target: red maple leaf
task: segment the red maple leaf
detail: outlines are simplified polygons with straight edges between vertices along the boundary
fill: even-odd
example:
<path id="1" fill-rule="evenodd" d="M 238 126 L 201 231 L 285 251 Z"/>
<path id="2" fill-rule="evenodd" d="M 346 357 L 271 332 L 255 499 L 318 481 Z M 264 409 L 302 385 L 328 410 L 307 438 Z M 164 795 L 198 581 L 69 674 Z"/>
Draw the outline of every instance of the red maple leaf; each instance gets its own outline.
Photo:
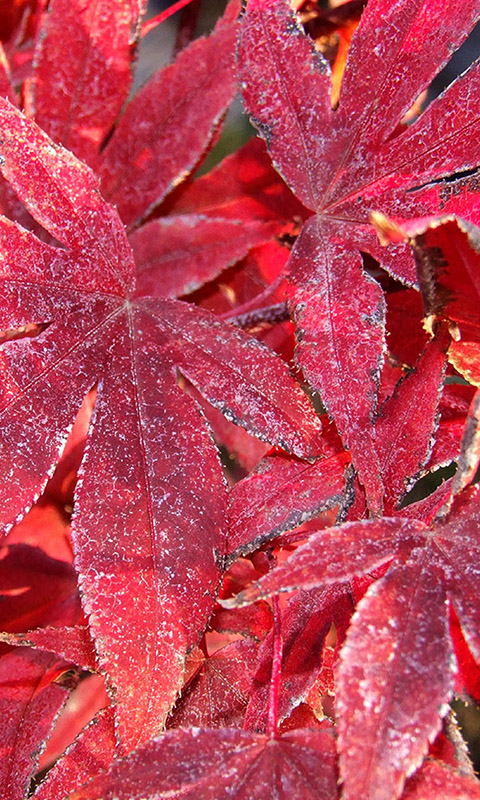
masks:
<path id="1" fill-rule="evenodd" d="M 173 798 L 219 800 L 227 796 L 235 800 L 247 797 L 251 800 L 304 800 L 309 796 L 318 800 L 333 800 L 337 794 L 334 742 L 329 732 L 317 730 L 297 730 L 276 738 L 235 729 L 192 729 L 186 730 L 172 730 L 140 748 L 128 758 L 113 763 L 109 771 L 69 795 L 69 800 L 95 800 L 112 795 L 121 800 L 128 800 L 136 795 L 152 798 L 168 793 Z"/>
<path id="2" fill-rule="evenodd" d="M 438 731 L 454 686 L 455 665 L 449 628 L 448 597 L 453 605 L 475 660 L 480 660 L 480 622 L 476 598 L 480 590 L 478 569 L 472 555 L 479 550 L 478 520 L 480 493 L 477 487 L 461 492 L 447 517 L 442 511 L 428 524 L 413 519 L 389 518 L 348 523 L 335 529 L 317 533 L 284 564 L 233 600 L 223 602 L 230 605 L 258 599 L 272 593 L 297 588 L 312 589 L 367 573 L 394 559 L 385 576 L 373 584 L 358 606 L 342 652 L 338 678 L 339 742 L 341 771 L 347 799 L 363 796 L 380 800 L 399 796 L 405 779 L 422 761 L 428 745 Z"/>
<path id="3" fill-rule="evenodd" d="M 421 331 L 421 313 L 413 288 L 392 294 L 393 276 L 414 283 L 413 261 L 403 242 L 384 252 L 368 222 L 371 209 L 417 217 L 445 205 L 474 220 L 475 181 L 468 177 L 442 184 L 443 176 L 478 165 L 478 144 L 467 136 L 478 119 L 477 104 L 468 102 L 479 81 L 476 66 L 407 128 L 403 115 L 478 17 L 478 3 L 429 0 L 370 0 L 351 46 L 338 105 L 331 94 L 329 70 L 283 0 L 248 0 L 237 54 L 246 105 L 295 197 L 271 168 L 262 144 L 253 140 L 202 178 L 192 178 L 235 91 L 233 64 L 239 2 L 233 0 L 210 37 L 197 39 L 128 102 L 127 98 L 144 0 L 50 0 L 48 10 L 29 2 L 24 26 L 31 36 L 22 65 L 11 39 L 0 57 L 0 89 L 12 102 L 0 101 L 1 202 L 0 235 L 0 348 L 3 486 L 0 492 L 0 522 L 5 532 L 20 517 L 28 536 L 27 510 L 43 490 L 86 395 L 97 395 L 91 424 L 50 484 L 48 500 L 61 508 L 74 504 L 73 541 L 87 628 L 71 566 L 54 562 L 55 598 L 40 573 L 40 608 L 26 587 L 32 547 L 11 547 L 1 575 L 24 553 L 3 609 L 11 615 L 0 646 L 15 645 L 1 662 L 6 698 L 11 705 L 14 669 L 26 682 L 29 662 L 48 665 L 33 678 L 56 696 L 31 737 L 12 749 L 4 770 L 22 774 L 5 796 L 20 800 L 61 699 L 48 666 L 69 658 L 85 669 L 104 671 L 114 709 L 100 713 L 35 793 L 39 800 L 156 797 L 336 798 L 334 739 L 318 719 L 335 711 L 324 695 L 338 690 L 338 745 L 345 799 L 425 798 L 441 789 L 446 797 L 478 797 L 478 785 L 466 778 L 440 729 L 453 689 L 475 689 L 480 657 L 477 570 L 466 551 L 478 551 L 479 491 L 465 488 L 478 465 L 479 396 L 453 386 L 439 400 L 457 326 L 477 347 L 476 278 L 458 270 L 455 222 L 429 224 L 412 244 L 425 262 L 442 244 L 445 263 L 436 271 L 431 341 Z M 341 434 L 324 429 L 283 362 L 294 356 L 290 322 L 258 334 L 257 321 L 284 319 L 285 264 L 291 237 L 307 219 L 289 262 L 289 302 L 297 324 L 298 361 L 313 389 L 319 391 Z M 459 461 L 458 475 L 420 502 L 400 507 L 416 478 L 454 457 Z M 206 416 L 215 436 L 248 469 L 264 458 L 229 494 Z M 285 607 L 262 600 L 238 611 L 235 603 L 301 587 Z M 279 570 L 268 571 L 285 542 L 288 549 L 301 536 L 309 540 Z M 224 322 L 231 316 L 282 353 L 283 361 L 253 338 Z M 242 590 L 241 599 L 213 609 L 223 569 L 230 564 L 220 597 Z M 224 631 L 245 637 L 207 655 L 208 642 L 225 642 Z M 379 376 L 385 350 L 385 293 L 389 317 L 388 360 Z M 428 752 L 452 765 L 456 773 L 431 759 L 409 780 Z M 248 439 L 251 434 L 288 452 L 270 452 Z M 70 741 L 63 716 L 58 752 Z M 378 258 L 391 276 L 369 265 Z M 347 523 L 327 531 L 337 515 Z M 354 603 L 364 594 L 347 632 Z M 343 10 L 360 14 L 357 0 Z"/>
<path id="4" fill-rule="evenodd" d="M 240 81 L 247 109 L 268 146 L 274 164 L 301 201 L 314 213 L 302 230 L 289 262 L 290 280 L 289 298 L 298 330 L 297 359 L 311 385 L 318 390 L 350 450 L 372 512 L 381 510 L 384 492 L 381 464 L 376 445 L 375 416 L 378 404 L 378 376 L 384 349 L 384 298 L 379 284 L 363 269 L 358 249 L 371 254 L 393 275 L 411 283 L 416 277 L 407 249 L 402 245 L 382 253 L 368 223 L 370 211 L 380 208 L 387 213 L 421 217 L 438 207 L 438 189 L 415 192 L 428 182 L 478 165 L 480 152 L 473 131 L 478 122 L 478 105 L 468 102 L 480 82 L 478 65 L 456 82 L 408 128 L 400 124 L 405 113 L 470 30 L 479 13 L 477 2 L 436 4 L 419 0 L 391 3 L 374 0 L 367 5 L 351 45 L 343 78 L 338 107 L 332 110 L 330 69 L 298 23 L 286 0 L 249 0 L 242 27 L 238 56 Z M 470 217 L 476 213 L 471 205 L 464 210 Z"/>
<path id="5" fill-rule="evenodd" d="M 39 336 L 6 342 L 1 352 L 4 491 L 0 506 L 5 530 L 39 494 L 53 468 L 81 402 L 94 383 L 98 385 L 95 409 L 76 495 L 73 534 L 83 599 L 100 659 L 116 701 L 119 736 L 127 749 L 159 730 L 182 682 L 184 655 L 199 637 L 211 612 L 224 552 L 223 513 L 227 496 L 217 452 L 194 401 L 178 387 L 178 370 L 212 403 L 256 435 L 305 457 L 320 451 L 320 423 L 284 364 L 257 341 L 191 305 L 163 298 L 159 287 L 152 293 L 146 269 L 137 276 L 131 250 L 118 214 L 99 194 L 98 181 L 90 169 L 52 141 L 5 100 L 0 109 L 2 172 L 35 220 L 53 237 L 48 245 L 13 221 L 2 219 L 2 327 L 14 329 L 33 321 L 41 323 Z M 122 150 L 127 138 L 142 139 L 135 132 L 142 98 L 128 107 L 102 158 L 103 187 L 120 203 L 126 220 L 137 220 L 199 159 L 191 145 L 172 166 L 169 153 L 159 182 L 150 191 L 141 181 L 151 179 L 151 171 L 132 161 L 127 175 L 120 171 L 128 156 Z M 233 9 L 217 30 L 232 43 Z M 187 117 L 186 125 L 198 139 L 198 153 L 203 152 L 206 139 Z M 181 75 L 196 52 L 195 44 L 181 55 Z M 112 189 L 114 178 L 118 170 L 123 180 Z M 207 128 L 210 133 L 213 113 L 209 111 Z"/>

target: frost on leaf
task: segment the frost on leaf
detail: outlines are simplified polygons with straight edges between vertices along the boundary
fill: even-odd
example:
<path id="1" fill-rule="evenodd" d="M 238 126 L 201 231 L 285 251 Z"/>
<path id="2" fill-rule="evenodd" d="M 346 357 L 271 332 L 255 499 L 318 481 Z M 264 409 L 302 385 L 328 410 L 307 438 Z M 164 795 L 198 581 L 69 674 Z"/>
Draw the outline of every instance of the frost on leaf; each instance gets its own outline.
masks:
<path id="1" fill-rule="evenodd" d="M 87 626 L 76 625 L 76 626 L 48 627 L 31 630 L 24 633 L 0 633 L 0 641 L 13 646 L 27 646 L 37 650 L 44 651 L 54 654 L 68 662 L 71 662 L 80 668 L 86 670 L 95 671 L 98 666 L 94 646 Z"/>
<path id="2" fill-rule="evenodd" d="M 250 692 L 250 687 L 257 660 L 258 645 L 249 638 L 232 642 L 204 659 L 197 674 L 185 688 L 168 721 L 168 727 L 187 727 L 191 726 L 202 727 L 243 727 L 243 720 Z"/>
<path id="3" fill-rule="evenodd" d="M 445 589 L 439 569 L 428 569 L 427 554 L 414 551 L 410 560 L 391 568 L 386 576 L 372 587 L 357 608 L 342 652 L 337 686 L 338 694 L 340 770 L 344 780 L 346 800 L 361 797 L 390 800 L 400 795 L 405 776 L 412 772 L 421 764 L 428 745 L 440 728 L 441 716 L 446 713 L 451 693 L 452 671 L 452 650 L 449 638 Z M 362 738 L 358 737 L 359 722 L 362 728 Z"/>
<path id="4" fill-rule="evenodd" d="M 329 68 L 294 17 L 286 0 L 249 0 L 241 31 L 238 55 L 240 80 L 247 110 L 269 149 L 274 164 L 301 201 L 316 214 L 301 234 L 290 262 L 290 302 L 298 329 L 297 361 L 335 419 L 366 492 L 371 511 L 379 512 L 383 501 L 374 423 L 378 397 L 376 383 L 384 349 L 382 291 L 372 278 L 363 273 L 356 254 L 357 248 L 376 258 L 394 276 L 413 284 L 416 272 L 404 242 L 382 251 L 368 220 L 375 207 L 393 215 L 426 216 L 439 208 L 438 191 L 415 191 L 430 181 L 479 166 L 480 150 L 473 131 L 478 124 L 478 105 L 469 101 L 478 89 L 480 70 L 476 64 L 425 111 L 410 128 L 400 125 L 405 113 L 467 35 L 480 13 L 475 0 L 464 3 L 433 4 L 424 0 L 401 0 L 395 3 L 369 2 L 354 35 L 343 78 L 338 109 L 332 112 Z"/>
<path id="5" fill-rule="evenodd" d="M 367 573 L 395 557 L 384 577 L 374 583 L 357 608 L 343 648 L 337 678 L 338 686 L 340 768 L 346 798 L 367 796 L 373 800 L 390 800 L 399 796 L 405 780 L 420 764 L 427 751 L 427 746 L 437 733 L 453 692 L 455 665 L 450 631 L 447 597 L 452 604 L 471 652 L 477 662 L 480 656 L 480 621 L 476 599 L 480 590 L 479 554 L 480 530 L 478 520 L 480 493 L 478 487 L 470 487 L 457 495 L 448 514 L 438 514 L 426 524 L 414 519 L 388 518 L 344 524 L 336 529 L 317 533 L 286 562 L 239 595 L 236 603 L 245 603 L 274 592 L 296 588 L 311 589 Z"/>
<path id="6" fill-rule="evenodd" d="M 359 256 L 340 246 L 332 246 L 315 217 L 304 226 L 289 261 L 290 278 L 289 301 L 293 307 L 298 343 L 296 354 L 309 382 L 320 394 L 350 450 L 373 510 L 379 510 L 383 491 L 380 467 L 374 441 L 373 416 L 376 409 L 379 374 L 384 345 L 385 308 L 381 288 L 362 269 Z"/>
<path id="7" fill-rule="evenodd" d="M 430 758 L 424 765 L 412 778 L 407 781 L 405 791 L 402 796 L 402 800 L 429 800 L 434 796 L 441 800 L 480 800 L 480 783 L 468 777 L 463 776 L 439 761 Z"/>
<path id="8" fill-rule="evenodd" d="M 116 744 L 114 732 L 114 718 L 113 709 L 109 708 L 99 712 L 92 722 L 84 729 L 68 752 L 60 759 L 48 773 L 47 777 L 36 790 L 34 796 L 35 800 L 55 800 L 66 795 L 87 780 L 98 773 L 107 770 L 114 756 Z"/>
<path id="9" fill-rule="evenodd" d="M 94 780 L 70 794 L 68 800 L 99 800 L 110 795 L 122 800 L 140 799 L 155 800 L 166 794 L 174 800 L 193 800 L 200 797 L 204 800 L 219 800 L 226 797 L 237 800 L 304 800 L 311 797 L 317 800 L 333 800 L 337 795 L 334 742 L 328 732 L 313 730 L 296 730 L 275 739 L 245 731 L 226 728 L 217 730 L 193 728 L 189 730 L 174 730 L 145 745 L 126 759 L 114 762 L 107 774 Z"/>
<path id="10" fill-rule="evenodd" d="M 436 336 L 427 344 L 423 353 L 412 370 L 397 386 L 393 395 L 387 399 L 380 409 L 376 427 L 377 433 L 377 448 L 386 490 L 385 495 L 385 512 L 391 514 L 411 480 L 418 475 L 421 468 L 427 461 L 432 448 L 433 435 L 437 422 L 438 406 L 443 385 L 447 357 L 446 352 L 450 343 L 450 338 L 447 328 L 439 326 Z"/>
<path id="11" fill-rule="evenodd" d="M 346 596 L 345 587 L 341 586 L 322 590 L 300 591 L 293 596 L 281 615 L 281 627 L 283 644 L 282 653 L 282 663 L 278 702 L 279 720 L 284 720 L 300 705 L 313 685 L 322 666 L 322 654 L 327 636 L 333 621 L 340 631 L 351 609 Z M 244 728 L 248 730 L 263 732 L 267 729 L 269 704 L 270 681 L 272 669 L 273 631 L 265 637 L 259 652 L 258 662 L 250 692 L 250 697 L 245 717 Z"/>
<path id="12" fill-rule="evenodd" d="M 278 231 L 277 223 L 267 224 L 254 221 L 245 223 L 235 220 L 189 214 L 156 219 L 142 226 L 129 237 L 134 253 L 139 283 L 146 294 L 168 297 L 176 297 L 191 293 L 208 281 L 213 280 L 222 270 L 240 260 L 250 248 L 262 244 Z"/>
<path id="13" fill-rule="evenodd" d="M 99 147 L 110 130 L 128 94 L 131 80 L 131 35 L 138 21 L 138 15 L 125 0 L 102 0 L 98 2 L 86 3 L 81 0 L 56 0 L 50 3 L 44 27 L 35 52 L 35 76 L 30 88 L 29 106 L 32 110 L 36 121 L 55 142 L 62 144 L 93 167 L 98 157 Z"/>
<path id="14" fill-rule="evenodd" d="M 311 589 L 332 583 L 339 583 L 368 571 L 372 571 L 391 559 L 403 537 L 412 529 L 412 522 L 396 518 L 346 523 L 336 528 L 317 532 L 312 535 L 307 543 L 298 548 L 286 562 L 232 599 L 221 601 L 227 608 L 252 602 L 259 598 L 282 591 L 289 591 L 296 588 Z"/>
<path id="15" fill-rule="evenodd" d="M 253 473 L 235 486 L 231 494 L 229 517 L 228 544 L 229 553 L 247 553 L 287 530 L 294 528 L 323 511 L 341 503 L 344 490 L 344 473 L 348 455 L 342 452 L 309 464 L 280 455 L 271 455 L 262 460 Z"/>
<path id="16" fill-rule="evenodd" d="M 35 652 L 27 648 L 16 648 L 0 658 L 0 709 L 2 720 L 2 727 L 0 737 L 0 783 L 1 795 L 4 800 L 23 800 L 38 761 L 38 756 L 44 747 L 56 717 L 68 695 L 67 689 L 54 681 L 68 666 L 50 654 Z"/>
<path id="17" fill-rule="evenodd" d="M 224 549 L 223 520 L 225 488 L 216 449 L 194 401 L 178 385 L 177 370 L 181 371 L 213 405 L 257 435 L 307 458 L 320 452 L 320 425 L 307 400 L 281 360 L 244 333 L 189 305 L 135 291 L 135 266 L 123 226 L 115 210 L 101 198 L 94 175 L 72 155 L 52 142 L 4 100 L 0 112 L 5 175 L 36 219 L 64 246 L 42 243 L 36 236 L 4 218 L 1 222 L 3 327 L 21 324 L 32 315 L 49 325 L 39 337 L 7 342 L 1 351 L 4 491 L 0 499 L 1 520 L 5 530 L 43 488 L 85 395 L 95 383 L 99 388 L 76 495 L 73 534 L 82 595 L 102 667 L 107 672 L 110 690 L 116 701 L 120 739 L 127 748 L 159 731 L 182 682 L 185 653 L 196 641 L 211 612 Z"/>
<path id="18" fill-rule="evenodd" d="M 232 57 L 237 28 L 236 19 L 240 9 L 239 0 L 233 0 L 211 36 L 196 40 L 180 54 L 175 63 L 156 73 L 127 106 L 103 152 L 98 169 L 102 185 L 102 191 L 107 200 L 116 206 L 121 217 L 130 228 L 137 224 L 196 166 L 231 100 L 236 89 Z"/>

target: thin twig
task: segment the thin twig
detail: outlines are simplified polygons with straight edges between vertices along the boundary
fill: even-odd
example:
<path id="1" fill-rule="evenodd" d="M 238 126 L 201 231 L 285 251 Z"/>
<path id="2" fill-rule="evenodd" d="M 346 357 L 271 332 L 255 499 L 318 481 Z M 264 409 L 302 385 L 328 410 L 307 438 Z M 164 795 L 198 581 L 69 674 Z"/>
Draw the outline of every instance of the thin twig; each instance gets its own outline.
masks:
<path id="1" fill-rule="evenodd" d="M 283 644 L 281 630 L 281 625 L 280 610 L 278 597 L 273 597 L 273 650 L 268 712 L 267 735 L 271 738 L 276 738 L 278 735 L 278 704 L 281 678 L 282 660 Z"/>
<path id="2" fill-rule="evenodd" d="M 179 0 L 168 8 L 154 17 L 144 23 L 142 26 L 140 37 L 142 38 L 149 33 L 160 24 L 192 2 L 194 0 Z"/>

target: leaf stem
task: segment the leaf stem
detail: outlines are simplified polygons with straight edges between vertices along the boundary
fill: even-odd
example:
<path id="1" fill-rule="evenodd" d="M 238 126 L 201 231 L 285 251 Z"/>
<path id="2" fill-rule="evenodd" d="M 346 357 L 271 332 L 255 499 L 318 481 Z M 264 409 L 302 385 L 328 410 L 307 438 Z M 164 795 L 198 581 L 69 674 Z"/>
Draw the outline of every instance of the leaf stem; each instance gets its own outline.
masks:
<path id="1" fill-rule="evenodd" d="M 278 705 L 281 676 L 283 643 L 281 629 L 281 622 L 279 602 L 278 597 L 274 595 L 273 602 L 273 614 L 274 618 L 273 625 L 273 651 L 268 713 L 267 734 L 270 738 L 277 738 L 278 734 Z"/>
<path id="2" fill-rule="evenodd" d="M 177 2 L 154 17 L 144 23 L 141 30 L 141 38 L 147 35 L 152 30 L 171 16 L 192 2 L 192 0 L 177 0 Z"/>

